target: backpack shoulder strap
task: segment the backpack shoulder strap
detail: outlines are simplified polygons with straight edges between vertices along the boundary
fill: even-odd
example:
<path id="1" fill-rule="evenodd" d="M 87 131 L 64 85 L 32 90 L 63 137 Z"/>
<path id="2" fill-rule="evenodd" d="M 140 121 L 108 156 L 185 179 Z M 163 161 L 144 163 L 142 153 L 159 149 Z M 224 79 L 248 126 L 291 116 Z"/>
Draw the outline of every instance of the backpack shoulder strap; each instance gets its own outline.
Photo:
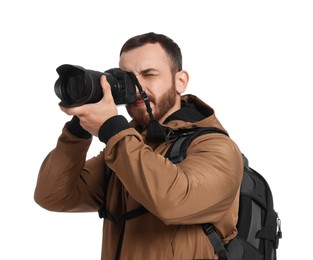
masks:
<path id="1" fill-rule="evenodd" d="M 176 133 L 178 137 L 174 141 L 171 146 L 168 150 L 165 156 L 175 164 L 180 162 L 185 159 L 187 149 L 191 142 L 197 137 L 204 134 L 213 133 L 218 133 L 223 134 L 228 136 L 227 132 L 217 128 L 212 127 L 208 128 L 204 128 L 184 129 Z M 220 260 L 228 260 L 229 258 L 228 253 L 219 236 L 213 224 L 207 223 L 201 225 L 204 232 L 207 236 L 213 247 Z"/>
<path id="2" fill-rule="evenodd" d="M 107 166 L 106 165 L 105 172 L 105 182 L 104 191 L 103 202 L 99 209 L 98 210 L 98 214 L 100 218 L 105 218 L 116 223 L 120 223 L 124 221 L 126 221 L 144 214 L 148 212 L 144 207 L 140 207 L 120 215 L 113 214 L 107 211 L 106 207 L 106 203 L 108 188 L 109 182 L 113 173 L 111 169 Z"/>
<path id="3" fill-rule="evenodd" d="M 199 128 L 183 129 L 176 131 L 175 132 L 175 133 L 177 137 L 170 148 L 168 150 L 165 156 L 166 157 L 170 159 L 175 164 L 180 162 L 185 159 L 187 149 L 191 142 L 197 137 L 204 134 L 211 133 L 220 133 L 228 136 L 228 134 L 224 131 L 218 128 L 212 127 L 209 127 L 205 128 Z"/>

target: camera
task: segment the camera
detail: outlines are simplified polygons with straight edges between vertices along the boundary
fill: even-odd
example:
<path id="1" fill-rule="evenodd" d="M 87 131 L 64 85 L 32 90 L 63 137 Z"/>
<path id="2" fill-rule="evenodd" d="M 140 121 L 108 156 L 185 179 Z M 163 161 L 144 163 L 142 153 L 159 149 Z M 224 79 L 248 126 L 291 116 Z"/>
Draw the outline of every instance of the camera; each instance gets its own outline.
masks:
<path id="1" fill-rule="evenodd" d="M 72 107 L 79 106 L 90 103 L 95 103 L 99 101 L 103 98 L 103 91 L 100 82 L 100 77 L 104 74 L 110 85 L 113 98 L 116 105 L 123 104 L 130 104 L 136 102 L 136 82 L 138 82 L 134 74 L 117 68 L 110 69 L 104 72 L 84 69 L 83 67 L 69 64 L 64 64 L 55 69 L 59 75 L 59 77 L 55 83 L 54 90 L 57 97 L 61 100 L 60 105 L 66 107 Z"/>

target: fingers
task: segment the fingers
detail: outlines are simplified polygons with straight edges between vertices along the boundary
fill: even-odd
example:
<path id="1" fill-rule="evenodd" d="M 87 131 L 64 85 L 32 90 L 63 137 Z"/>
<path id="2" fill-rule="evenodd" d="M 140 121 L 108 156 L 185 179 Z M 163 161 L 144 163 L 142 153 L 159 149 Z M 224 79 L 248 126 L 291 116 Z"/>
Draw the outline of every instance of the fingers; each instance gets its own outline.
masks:
<path id="1" fill-rule="evenodd" d="M 59 106 L 62 111 L 68 115 L 73 115 L 71 116 L 75 115 L 78 116 L 81 112 L 81 107 L 75 107 L 69 108 L 67 107 Z"/>

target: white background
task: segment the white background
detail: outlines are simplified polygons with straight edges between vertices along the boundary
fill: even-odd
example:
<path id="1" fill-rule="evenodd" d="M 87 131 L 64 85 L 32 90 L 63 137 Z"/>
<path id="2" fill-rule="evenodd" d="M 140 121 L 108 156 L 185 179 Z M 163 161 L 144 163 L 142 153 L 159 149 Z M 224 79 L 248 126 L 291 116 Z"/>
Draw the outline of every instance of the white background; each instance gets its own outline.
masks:
<path id="1" fill-rule="evenodd" d="M 282 220 L 283 236 L 278 253 L 279 259 L 309 259 L 312 233 L 311 207 L 312 189 L 312 130 L 313 40 L 313 9 L 311 1 L 186 1 L 182 0 L 154 1 L 57 0 L 51 1 L 27 0 L 1 1 L 0 8 L 0 23 L 1 33 L 0 48 L 1 96 L 0 109 L 1 135 L 0 234 L 1 240 L 0 259 L 64 260 L 73 259 L 100 259 L 102 224 L 96 213 L 53 213 L 40 208 L 32 199 L 39 168 L 44 157 L 54 146 L 64 123 L 71 118 L 60 112 L 53 88 L 57 75 L 55 68 L 64 63 L 76 64 L 87 68 L 101 71 L 118 66 L 119 51 L 122 44 L 131 36 L 152 31 L 168 35 L 180 45 L 184 59 L 184 68 L 190 72 L 190 84 L 187 92 L 196 94 L 214 108 L 218 117 L 250 161 L 251 166 L 264 175 L 273 190 L 275 207 Z M 95 138 L 89 156 L 96 155 L 104 146 Z"/>

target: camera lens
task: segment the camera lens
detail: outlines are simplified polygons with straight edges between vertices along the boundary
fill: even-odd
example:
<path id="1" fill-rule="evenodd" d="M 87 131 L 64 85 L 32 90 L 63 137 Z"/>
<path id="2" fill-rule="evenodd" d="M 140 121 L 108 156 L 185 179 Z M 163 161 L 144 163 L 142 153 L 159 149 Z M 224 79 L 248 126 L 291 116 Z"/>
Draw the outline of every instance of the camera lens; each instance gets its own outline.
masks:
<path id="1" fill-rule="evenodd" d="M 86 70 L 79 66 L 74 66 L 65 64 L 56 69 L 60 76 L 55 85 L 55 93 L 61 99 L 60 105 L 67 107 L 75 106 L 79 106 L 88 103 L 94 103 L 100 101 L 103 95 L 102 90 L 100 83 L 100 78 L 103 73 L 90 70 Z"/>
<path id="2" fill-rule="evenodd" d="M 76 103 L 87 95 L 87 88 L 86 88 L 84 75 L 83 75 L 80 73 L 77 74 L 69 76 L 65 83 L 65 87 L 64 92 L 63 94 L 67 95 L 70 103 Z"/>

